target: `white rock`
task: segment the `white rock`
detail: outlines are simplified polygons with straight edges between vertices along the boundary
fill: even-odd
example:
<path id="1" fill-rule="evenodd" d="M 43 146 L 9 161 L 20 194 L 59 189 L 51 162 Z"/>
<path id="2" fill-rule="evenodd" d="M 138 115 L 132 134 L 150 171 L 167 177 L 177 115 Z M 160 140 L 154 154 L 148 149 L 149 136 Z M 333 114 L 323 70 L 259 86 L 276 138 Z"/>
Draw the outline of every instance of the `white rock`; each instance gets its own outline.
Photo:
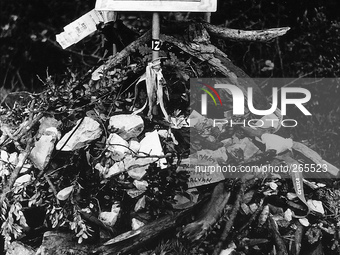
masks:
<path id="1" fill-rule="evenodd" d="M 125 169 L 129 175 L 131 177 L 134 179 L 139 180 L 146 174 L 146 170 L 149 166 L 149 164 L 156 161 L 155 159 L 151 158 L 136 158 L 131 156 L 133 155 L 127 155 L 124 159 L 124 163 Z"/>
<path id="2" fill-rule="evenodd" d="M 56 197 L 60 200 L 63 201 L 67 199 L 68 199 L 72 192 L 74 188 L 73 184 L 72 186 L 67 187 L 59 191 Z"/>
<path id="3" fill-rule="evenodd" d="M 270 182 L 266 184 L 271 188 L 271 189 L 275 191 L 276 189 L 277 191 L 278 185 L 274 182 Z"/>
<path id="4" fill-rule="evenodd" d="M 299 221 L 301 224 L 302 225 L 306 227 L 308 227 L 310 224 L 307 218 L 301 218 L 303 219 L 299 219 Z"/>
<path id="5" fill-rule="evenodd" d="M 139 219 L 132 218 L 132 222 L 131 227 L 132 225 L 132 230 L 136 230 L 144 226 L 145 224 L 141 221 L 137 220 Z"/>
<path id="6" fill-rule="evenodd" d="M 249 205 L 249 208 L 252 213 L 256 212 L 257 208 L 258 210 L 258 205 L 255 203 L 253 203 Z"/>
<path id="7" fill-rule="evenodd" d="M 107 149 L 112 152 L 112 159 L 116 160 L 120 160 L 124 158 L 125 156 L 129 151 L 129 146 L 128 142 L 121 137 L 115 133 L 112 133 L 108 138 L 106 144 L 107 142 Z"/>
<path id="8" fill-rule="evenodd" d="M 308 205 L 311 210 L 319 213 L 323 215 L 325 214 L 325 213 L 322 202 L 321 201 L 309 199 L 307 202 Z"/>
<path id="9" fill-rule="evenodd" d="M 127 189 L 127 193 L 131 198 L 135 198 L 143 194 L 145 191 L 143 191 L 136 189 L 129 189 L 128 191 Z"/>
<path id="10" fill-rule="evenodd" d="M 61 140 L 58 143 L 56 147 L 57 150 L 67 151 L 71 151 L 76 150 L 85 146 L 89 143 L 96 139 L 97 139 L 101 136 L 102 132 L 101 128 L 99 123 L 91 118 L 87 117 L 84 117 L 83 121 L 79 120 L 78 120 L 76 125 L 73 129 L 63 136 Z"/>
<path id="11" fill-rule="evenodd" d="M 227 249 L 222 250 L 220 254 L 218 255 L 230 255 L 234 254 L 235 250 L 237 247 L 233 241 L 231 244 L 229 244 Z"/>
<path id="12" fill-rule="evenodd" d="M 51 155 L 54 149 L 54 145 L 57 139 L 57 134 L 53 135 L 42 135 L 39 140 L 35 142 L 35 145 L 30 154 L 30 158 L 35 166 L 36 167 L 40 170 L 44 170 L 48 163 L 49 163 Z"/>
<path id="13" fill-rule="evenodd" d="M 136 167 L 138 168 L 134 168 L 127 171 L 129 176 L 134 179 L 137 180 L 139 180 L 143 178 L 143 177 L 146 173 L 146 171 L 147 167 Z"/>
<path id="14" fill-rule="evenodd" d="M 35 255 L 36 253 L 32 248 L 19 242 L 15 241 L 13 243 L 12 241 L 8 248 L 6 252 L 6 255 Z"/>
<path id="15" fill-rule="evenodd" d="M 130 140 L 129 145 L 130 151 L 131 149 L 134 153 L 138 153 L 140 148 L 140 143 L 138 141 L 134 140 Z"/>
<path id="16" fill-rule="evenodd" d="M 118 134 L 123 138 L 127 140 L 133 137 L 137 137 L 143 131 L 144 127 L 144 123 L 143 119 L 139 116 L 138 115 L 126 114 L 121 114 L 110 117 L 109 124 L 109 128 L 113 127 L 118 129 Z"/>
<path id="17" fill-rule="evenodd" d="M 291 209 L 288 208 L 284 213 L 284 217 L 287 221 L 291 221 L 293 216 L 293 214 L 291 210 Z"/>
<path id="18" fill-rule="evenodd" d="M 1 161 L 8 162 L 9 160 L 9 153 L 8 155 L 7 151 L 3 150 L 0 150 L 0 155 Z"/>
<path id="19" fill-rule="evenodd" d="M 261 136 L 262 143 L 263 142 L 266 146 L 266 150 L 270 150 L 271 149 L 276 150 L 277 154 L 281 153 L 287 150 L 291 150 L 291 149 L 293 145 L 293 140 L 289 138 L 287 138 L 287 139 L 277 135 L 273 134 L 266 133 Z"/>
<path id="20" fill-rule="evenodd" d="M 40 119 L 40 124 L 38 132 L 38 139 L 41 135 L 45 134 L 46 135 L 51 135 L 52 133 L 56 134 L 59 140 L 61 135 L 57 128 L 62 124 L 62 122 L 55 119 L 56 118 L 48 117 L 42 117 L 44 118 Z"/>
<path id="21" fill-rule="evenodd" d="M 146 191 L 148 186 L 148 185 L 147 181 L 143 180 L 142 181 L 136 180 L 134 180 L 133 183 L 135 187 L 139 190 Z"/>
<path id="22" fill-rule="evenodd" d="M 100 220 L 105 224 L 112 227 L 116 222 L 120 211 L 120 207 L 116 204 L 115 203 L 112 207 L 110 212 L 101 212 L 99 215 L 99 220 Z"/>
<path id="23" fill-rule="evenodd" d="M 233 139 L 232 138 L 228 138 L 221 141 L 221 142 L 225 147 L 229 147 L 230 146 L 233 144 Z"/>
<path id="24" fill-rule="evenodd" d="M 154 130 L 156 131 L 146 133 L 144 138 L 141 140 L 140 145 L 139 155 L 143 156 L 150 155 L 163 156 L 164 154 L 162 148 L 157 130 Z M 165 158 L 161 158 L 158 162 L 158 166 L 162 168 L 166 168 L 166 160 Z M 158 160 L 158 158 L 152 158 L 150 159 L 157 160 Z"/>
<path id="25" fill-rule="evenodd" d="M 103 174 L 104 178 L 106 178 L 106 179 L 119 174 L 125 171 L 124 164 L 124 163 L 120 161 L 115 163 L 108 169 L 108 171 L 107 172 Z"/>
<path id="26" fill-rule="evenodd" d="M 295 193 L 288 192 L 287 195 L 286 195 L 289 200 L 293 200 L 293 199 L 297 198 L 297 194 Z"/>
<path id="27" fill-rule="evenodd" d="M 134 211 L 136 212 L 144 208 L 145 208 L 146 203 L 146 199 L 145 195 L 141 197 L 137 202 L 135 206 Z"/>
<path id="28" fill-rule="evenodd" d="M 106 173 L 107 169 L 108 168 L 106 168 L 99 163 L 97 163 L 94 168 L 100 172 L 100 174 L 104 175 Z"/>
<path id="29" fill-rule="evenodd" d="M 61 135 L 60 131 L 58 131 L 56 127 L 48 127 L 50 128 L 46 128 L 45 133 L 43 134 L 48 135 L 56 136 L 59 141 L 61 137 Z"/>
<path id="30" fill-rule="evenodd" d="M 242 211 L 247 215 L 250 214 L 250 209 L 248 205 L 244 203 L 242 203 L 241 206 Z"/>
<path id="31" fill-rule="evenodd" d="M 91 79 L 94 81 L 96 81 L 100 79 L 103 75 L 103 74 L 105 67 L 106 66 L 103 65 L 99 66 L 96 70 L 95 69 L 91 75 Z"/>

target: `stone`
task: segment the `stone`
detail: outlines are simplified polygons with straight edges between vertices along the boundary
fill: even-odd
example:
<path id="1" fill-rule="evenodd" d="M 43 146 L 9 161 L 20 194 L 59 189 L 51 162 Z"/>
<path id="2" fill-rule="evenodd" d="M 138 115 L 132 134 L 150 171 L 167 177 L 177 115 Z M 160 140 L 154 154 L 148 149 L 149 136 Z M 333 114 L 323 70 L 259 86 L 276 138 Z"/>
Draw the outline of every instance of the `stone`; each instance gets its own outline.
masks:
<path id="1" fill-rule="evenodd" d="M 101 212 L 99 215 L 99 220 L 100 220 L 105 224 L 111 227 L 115 225 L 116 221 L 117 221 L 120 210 L 120 208 L 117 204 L 113 204 L 110 212 Z"/>
<path id="2" fill-rule="evenodd" d="M 9 246 L 7 250 L 6 255 L 34 255 L 36 254 L 35 250 L 28 246 L 21 243 L 22 242 L 13 241 Z"/>
<path id="3" fill-rule="evenodd" d="M 35 145 L 30 154 L 30 158 L 34 165 L 34 166 L 40 170 L 44 170 L 48 163 L 49 163 L 52 153 L 54 149 L 55 143 L 57 140 L 57 135 L 42 135 L 39 140 L 35 142 Z"/>
<path id="4" fill-rule="evenodd" d="M 325 213 L 322 202 L 321 201 L 309 199 L 307 202 L 308 205 L 311 211 L 317 212 L 323 215 L 325 214 Z"/>
<path id="5" fill-rule="evenodd" d="M 138 211 L 145 208 L 146 203 L 146 199 L 145 195 L 143 196 L 139 199 L 135 205 L 134 210 L 135 212 L 139 212 Z"/>
<path id="6" fill-rule="evenodd" d="M 37 251 L 36 255 L 63 255 L 67 254 L 80 255 L 87 255 L 91 253 L 96 246 L 85 243 L 78 244 L 76 240 L 74 240 L 74 233 L 72 232 L 50 231 L 44 232 L 43 240 L 41 245 Z"/>
<path id="7" fill-rule="evenodd" d="M 293 145 L 293 140 L 290 138 L 284 138 L 278 135 L 265 133 L 261 137 L 262 142 L 266 145 L 266 151 L 272 149 L 274 150 L 279 154 L 287 150 L 291 150 Z"/>
<path id="8" fill-rule="evenodd" d="M 37 138 L 40 138 L 43 134 L 47 135 L 51 132 L 56 133 L 58 137 L 59 140 L 60 138 L 61 133 L 57 130 L 60 125 L 61 127 L 62 122 L 55 119 L 56 118 L 48 117 L 42 117 L 44 118 L 40 119 L 40 124 L 38 132 Z"/>
<path id="9" fill-rule="evenodd" d="M 143 191 L 136 189 L 129 189 L 126 191 L 127 193 L 131 198 L 135 198 L 143 194 L 144 193 L 146 192 L 144 191 Z"/>
<path id="10" fill-rule="evenodd" d="M 131 177 L 136 180 L 141 180 L 146 173 L 146 170 L 149 166 L 150 163 L 156 162 L 157 161 L 153 158 L 135 158 L 130 155 L 125 158 L 124 159 L 124 163 L 125 169 L 129 175 Z"/>
<path id="11" fill-rule="evenodd" d="M 157 130 L 154 130 L 156 131 L 146 133 L 144 138 L 140 141 L 140 146 L 139 155 L 142 156 L 152 155 L 159 156 L 164 156 L 161 143 L 159 137 Z M 162 168 L 162 169 L 166 168 L 166 159 L 164 158 L 151 157 L 151 159 L 159 161 L 158 162 L 158 166 Z"/>
<path id="12" fill-rule="evenodd" d="M 57 144 L 56 149 L 63 151 L 73 151 L 84 147 L 91 142 L 97 139 L 101 136 L 102 132 L 101 128 L 99 123 L 91 118 L 85 116 L 83 120 L 78 120 L 76 125 L 73 129 L 63 136 L 61 140 Z"/>
<path id="13" fill-rule="evenodd" d="M 104 178 L 108 179 L 109 178 L 117 175 L 125 171 L 124 163 L 120 161 L 115 163 L 108 169 L 107 173 L 103 174 Z"/>
<path id="14" fill-rule="evenodd" d="M 111 151 L 112 153 L 111 157 L 112 157 L 113 160 L 122 160 L 129 151 L 129 146 L 128 142 L 121 137 L 115 133 L 112 133 L 108 138 L 106 144 L 107 142 L 107 150 Z"/>
<path id="15" fill-rule="evenodd" d="M 139 190 L 146 191 L 148 186 L 148 182 L 144 180 L 140 181 L 138 180 L 134 180 L 133 183 L 135 187 Z"/>
<path id="16" fill-rule="evenodd" d="M 131 138 L 136 137 L 141 134 L 144 128 L 144 122 L 142 118 L 140 116 L 131 114 L 121 114 L 110 117 L 109 124 L 109 129 L 112 128 L 118 129 L 117 133 L 122 137 L 122 138 L 127 140 Z"/>
<path id="17" fill-rule="evenodd" d="M 130 150 L 134 153 L 138 153 L 140 148 L 140 143 L 138 141 L 134 140 L 130 140 L 129 145 Z"/>
<path id="18" fill-rule="evenodd" d="M 132 217 L 132 222 L 131 224 L 132 230 L 136 230 L 144 226 L 145 224 L 143 222 L 138 220 L 139 219 L 133 218 Z"/>

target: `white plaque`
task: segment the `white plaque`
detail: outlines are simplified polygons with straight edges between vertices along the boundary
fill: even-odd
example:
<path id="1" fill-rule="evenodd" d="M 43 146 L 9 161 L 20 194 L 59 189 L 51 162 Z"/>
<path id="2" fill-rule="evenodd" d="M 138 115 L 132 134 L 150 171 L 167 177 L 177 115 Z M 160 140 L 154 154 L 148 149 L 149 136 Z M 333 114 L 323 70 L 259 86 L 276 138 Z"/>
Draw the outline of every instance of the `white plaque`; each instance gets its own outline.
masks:
<path id="1" fill-rule="evenodd" d="M 95 8 L 97 10 L 125 11 L 139 11 L 162 12 L 215 12 L 217 8 L 217 0 L 136 0 L 132 1 L 128 0 L 97 0 Z"/>

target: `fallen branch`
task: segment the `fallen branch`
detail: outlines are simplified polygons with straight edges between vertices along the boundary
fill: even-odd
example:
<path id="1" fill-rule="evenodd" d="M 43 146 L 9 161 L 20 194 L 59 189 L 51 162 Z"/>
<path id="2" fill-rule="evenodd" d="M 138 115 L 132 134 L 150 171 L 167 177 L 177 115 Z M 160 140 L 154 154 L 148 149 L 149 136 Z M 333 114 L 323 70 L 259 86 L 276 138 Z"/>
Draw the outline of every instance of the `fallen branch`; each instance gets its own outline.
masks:
<path id="1" fill-rule="evenodd" d="M 19 160 L 15 168 L 11 174 L 9 179 L 2 191 L 0 197 L 0 205 L 3 205 L 4 202 L 7 194 L 8 193 L 11 191 L 18 176 L 26 160 L 30 154 L 32 147 L 31 148 L 32 140 L 34 139 L 30 138 L 27 142 L 25 150 L 22 152 L 21 153 L 22 157 L 18 156 Z"/>
<path id="2" fill-rule="evenodd" d="M 161 34 L 160 39 L 167 42 L 173 44 L 185 52 L 199 59 L 199 60 L 208 62 L 215 70 L 219 72 L 223 75 L 227 77 L 244 92 L 244 95 L 247 95 L 247 88 L 252 86 L 254 95 L 253 97 L 254 105 L 256 109 L 268 109 L 269 107 L 268 103 L 265 96 L 255 82 L 239 68 L 234 65 L 227 57 L 223 52 L 219 50 L 213 45 L 209 45 L 203 46 L 199 44 L 193 44 L 189 45 L 183 41 L 176 38 L 172 36 Z M 210 52 L 203 52 L 208 49 Z"/>
<path id="3" fill-rule="evenodd" d="M 303 235 L 305 231 L 304 230 L 305 227 L 299 222 L 297 220 L 297 226 L 294 237 L 294 246 L 292 248 L 291 254 L 295 255 L 299 255 L 301 250 L 302 242 Z"/>
<path id="4" fill-rule="evenodd" d="M 135 235 L 128 239 L 117 242 L 111 242 L 115 245 L 105 245 L 105 244 L 98 248 L 93 251 L 92 254 L 99 254 L 103 255 L 116 254 L 124 254 L 131 253 L 142 246 L 158 237 L 160 237 L 165 233 L 175 228 L 180 225 L 183 218 L 186 215 L 196 207 L 192 207 L 189 209 L 173 214 L 174 215 L 164 217 L 142 227 L 135 231 L 136 235 Z M 109 241 L 105 243 L 111 243 Z"/>
<path id="5" fill-rule="evenodd" d="M 192 241 L 198 240 L 206 234 L 209 229 L 215 225 L 218 221 L 223 213 L 224 210 L 230 197 L 230 192 L 226 191 L 225 186 L 224 188 L 224 183 L 218 183 L 215 187 L 210 199 L 209 203 L 205 206 L 199 215 L 198 214 L 197 220 L 189 224 L 184 228 L 181 235 Z"/>
<path id="6" fill-rule="evenodd" d="M 269 229 L 270 229 L 274 239 L 277 252 L 277 255 L 288 255 L 287 249 L 283 239 L 278 230 L 277 224 L 275 222 L 271 215 L 269 215 L 268 220 L 269 225 Z"/>
<path id="7" fill-rule="evenodd" d="M 225 242 L 230 232 L 230 231 L 234 224 L 235 219 L 239 210 L 243 199 L 245 187 L 246 185 L 244 181 L 242 181 L 241 184 L 240 189 L 237 195 L 236 200 L 233 206 L 233 208 L 230 214 L 229 219 L 226 224 L 224 228 L 219 241 L 216 246 L 214 250 L 213 255 L 219 255 L 221 252 L 223 245 Z"/>
<path id="8" fill-rule="evenodd" d="M 243 30 L 226 28 L 213 25 L 209 23 L 204 23 L 204 25 L 208 32 L 212 35 L 223 39 L 230 40 L 242 41 L 259 42 L 267 42 L 284 35 L 290 30 L 290 27 L 275 28 L 263 30 L 257 30 L 247 31 Z"/>
<path id="9" fill-rule="evenodd" d="M 150 30 L 133 42 L 131 43 L 121 51 L 116 54 L 109 59 L 105 64 L 105 69 L 109 69 L 119 64 L 125 59 L 132 53 L 136 51 L 140 46 L 145 44 L 149 41 L 151 40 L 151 30 Z"/>

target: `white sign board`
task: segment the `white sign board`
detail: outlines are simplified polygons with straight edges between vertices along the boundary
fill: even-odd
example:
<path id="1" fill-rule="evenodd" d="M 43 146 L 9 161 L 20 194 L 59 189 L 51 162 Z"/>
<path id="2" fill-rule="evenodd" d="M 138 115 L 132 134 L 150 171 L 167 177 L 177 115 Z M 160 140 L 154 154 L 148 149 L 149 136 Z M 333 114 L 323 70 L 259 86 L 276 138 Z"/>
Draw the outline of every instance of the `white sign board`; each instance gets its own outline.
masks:
<path id="1" fill-rule="evenodd" d="M 217 0 L 136 0 L 132 1 L 128 0 L 97 0 L 96 3 L 95 9 L 98 10 L 123 11 L 139 11 L 162 12 L 215 12 L 217 8 Z"/>

